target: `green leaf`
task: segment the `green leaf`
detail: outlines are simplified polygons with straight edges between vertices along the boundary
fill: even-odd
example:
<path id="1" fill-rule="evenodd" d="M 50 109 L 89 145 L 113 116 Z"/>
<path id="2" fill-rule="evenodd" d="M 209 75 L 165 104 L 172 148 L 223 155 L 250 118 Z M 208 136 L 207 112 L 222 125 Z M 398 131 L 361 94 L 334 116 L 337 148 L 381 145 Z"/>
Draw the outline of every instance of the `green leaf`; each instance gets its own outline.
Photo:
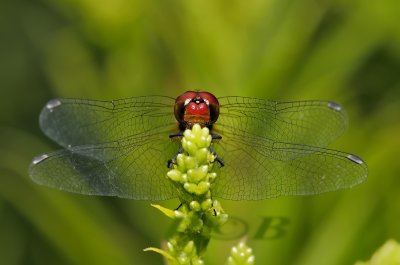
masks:
<path id="1" fill-rule="evenodd" d="M 167 216 L 173 219 L 176 217 L 174 211 L 156 204 L 151 204 L 151 206 L 159 210 Z"/>
<path id="2" fill-rule="evenodd" d="M 146 252 L 148 251 L 152 251 L 160 254 L 166 258 L 171 264 L 175 265 L 179 265 L 178 261 L 171 255 L 167 252 L 161 249 L 152 247 L 148 247 L 150 248 L 146 248 L 142 250 Z"/>
<path id="3" fill-rule="evenodd" d="M 358 262 L 354 265 L 396 265 L 400 264 L 400 244 L 394 240 L 388 240 L 385 244 L 374 253 L 370 261 L 364 262 Z"/>

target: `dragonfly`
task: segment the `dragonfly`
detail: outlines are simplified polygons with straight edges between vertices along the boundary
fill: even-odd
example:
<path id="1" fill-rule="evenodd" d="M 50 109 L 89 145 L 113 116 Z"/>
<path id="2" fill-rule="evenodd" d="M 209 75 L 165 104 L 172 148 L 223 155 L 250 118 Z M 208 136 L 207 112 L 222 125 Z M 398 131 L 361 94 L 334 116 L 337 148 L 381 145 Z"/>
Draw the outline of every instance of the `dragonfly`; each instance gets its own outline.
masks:
<path id="1" fill-rule="evenodd" d="M 179 139 L 183 131 L 197 123 L 210 129 L 213 138 L 211 147 L 219 159 L 218 176 L 211 188 L 213 197 L 231 200 L 259 200 L 283 196 L 312 195 L 354 187 L 367 178 L 367 167 L 364 161 L 356 155 L 327 148 L 329 144 L 339 137 L 347 127 L 347 116 L 341 105 L 332 101 L 316 100 L 281 102 L 246 97 L 230 96 L 216 98 L 212 93 L 199 91 L 187 91 L 176 98 L 165 96 L 147 96 L 108 101 L 77 99 L 52 99 L 45 106 L 40 114 L 39 123 L 42 130 L 47 136 L 62 146 L 61 150 L 35 157 L 30 165 L 29 174 L 36 183 L 69 192 L 89 195 L 110 196 L 140 200 L 163 200 L 175 198 L 179 195 L 166 175 L 181 147 Z"/>

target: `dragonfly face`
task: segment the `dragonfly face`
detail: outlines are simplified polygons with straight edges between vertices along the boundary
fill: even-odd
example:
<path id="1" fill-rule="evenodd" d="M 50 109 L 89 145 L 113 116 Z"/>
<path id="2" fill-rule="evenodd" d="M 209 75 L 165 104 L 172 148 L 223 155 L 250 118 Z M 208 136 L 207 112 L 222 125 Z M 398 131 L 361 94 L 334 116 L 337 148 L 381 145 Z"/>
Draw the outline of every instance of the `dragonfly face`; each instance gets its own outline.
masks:
<path id="1" fill-rule="evenodd" d="M 32 161 L 29 171 L 31 178 L 37 183 L 66 191 L 92 195 L 113 196 L 141 200 L 161 200 L 177 197 L 177 191 L 166 177 L 167 163 L 180 149 L 180 143 L 169 138 L 170 134 L 198 123 L 211 129 L 214 134 L 221 136 L 221 140 L 212 142 L 212 148 L 223 161 L 225 166 L 221 168 L 217 178 L 212 187 L 213 196 L 233 200 L 258 200 L 282 196 L 311 195 L 353 187 L 367 178 L 367 167 L 363 160 L 356 155 L 326 148 L 343 133 L 347 125 L 347 115 L 339 104 L 329 101 L 319 100 L 284 102 L 234 96 L 216 98 L 212 93 L 188 91 L 177 98 L 165 96 L 147 96 L 108 101 L 77 99 L 57 99 L 49 101 L 42 111 L 39 120 L 42 131 L 64 149 L 55 152 L 38 156 Z"/>
<path id="2" fill-rule="evenodd" d="M 209 127 L 218 120 L 219 112 L 219 103 L 216 97 L 212 94 L 208 92 L 202 92 L 188 91 L 177 97 L 175 102 L 174 113 L 176 118 L 180 125 L 181 129 L 191 128 L 194 124 L 198 124 L 202 127 Z"/>

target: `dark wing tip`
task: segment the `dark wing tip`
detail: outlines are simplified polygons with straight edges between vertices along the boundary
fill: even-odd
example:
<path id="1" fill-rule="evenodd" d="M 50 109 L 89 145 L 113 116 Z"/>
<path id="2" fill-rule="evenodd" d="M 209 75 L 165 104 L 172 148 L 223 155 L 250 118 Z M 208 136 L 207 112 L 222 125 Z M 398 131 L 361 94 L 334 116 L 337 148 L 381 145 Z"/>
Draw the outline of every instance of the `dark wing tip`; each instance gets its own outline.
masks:
<path id="1" fill-rule="evenodd" d="M 338 103 L 331 101 L 329 101 L 327 105 L 328 105 L 328 107 L 338 112 L 342 111 L 342 105 Z"/>
<path id="2" fill-rule="evenodd" d="M 47 110 L 51 111 L 55 108 L 61 105 L 63 103 L 58 99 L 52 99 L 48 101 L 45 107 Z"/>
<path id="3" fill-rule="evenodd" d="M 49 155 L 45 154 L 40 154 L 42 155 L 35 156 L 32 160 L 31 164 L 34 165 L 36 165 L 42 162 L 48 158 L 49 158 Z"/>
<path id="4" fill-rule="evenodd" d="M 361 158 L 356 155 L 352 154 L 348 154 L 347 157 L 349 160 L 360 165 L 365 165 L 365 163 Z"/>
<path id="5" fill-rule="evenodd" d="M 351 188 L 358 185 L 362 183 L 367 179 L 368 173 L 368 169 L 367 165 L 364 160 L 359 157 L 359 156 L 352 154 L 347 154 L 346 157 L 349 160 L 358 168 L 358 173 L 356 178 L 355 178 L 353 183 L 346 188 Z"/>
<path id="6" fill-rule="evenodd" d="M 40 184 L 44 184 L 40 181 L 40 177 L 38 175 L 36 170 L 38 166 L 50 157 L 49 155 L 45 154 L 41 154 L 36 156 L 32 159 L 32 160 L 29 166 L 28 173 L 30 177 L 34 182 Z"/>

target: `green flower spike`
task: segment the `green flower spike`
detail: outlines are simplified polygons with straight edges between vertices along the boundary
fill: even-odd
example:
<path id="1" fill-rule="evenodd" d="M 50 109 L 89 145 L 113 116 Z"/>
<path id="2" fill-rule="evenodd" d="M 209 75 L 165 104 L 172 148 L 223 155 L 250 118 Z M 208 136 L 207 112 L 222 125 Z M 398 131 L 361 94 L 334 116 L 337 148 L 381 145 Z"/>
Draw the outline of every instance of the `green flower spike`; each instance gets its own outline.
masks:
<path id="1" fill-rule="evenodd" d="M 230 265 L 253 265 L 254 263 L 255 258 L 252 254 L 252 249 L 245 245 L 245 243 L 241 242 L 236 246 L 231 249 L 231 255 L 228 259 L 227 264 Z"/>
<path id="2" fill-rule="evenodd" d="M 183 153 L 178 155 L 176 159 L 176 163 L 171 170 L 167 173 L 167 177 L 173 182 L 177 189 L 181 205 L 177 210 L 173 211 L 157 205 L 152 205 L 161 211 L 167 216 L 179 222 L 176 233 L 172 237 L 167 244 L 167 251 L 154 248 L 147 249 L 161 254 L 168 260 L 169 264 L 190 265 L 204 265 L 202 258 L 210 239 L 211 231 L 226 222 L 228 215 L 224 213 L 220 204 L 217 200 L 212 201 L 211 187 L 218 175 L 213 171 L 214 163 L 216 156 L 209 151 L 212 139 L 208 128 L 202 128 L 196 123 L 191 130 L 185 130 L 182 140 Z"/>

